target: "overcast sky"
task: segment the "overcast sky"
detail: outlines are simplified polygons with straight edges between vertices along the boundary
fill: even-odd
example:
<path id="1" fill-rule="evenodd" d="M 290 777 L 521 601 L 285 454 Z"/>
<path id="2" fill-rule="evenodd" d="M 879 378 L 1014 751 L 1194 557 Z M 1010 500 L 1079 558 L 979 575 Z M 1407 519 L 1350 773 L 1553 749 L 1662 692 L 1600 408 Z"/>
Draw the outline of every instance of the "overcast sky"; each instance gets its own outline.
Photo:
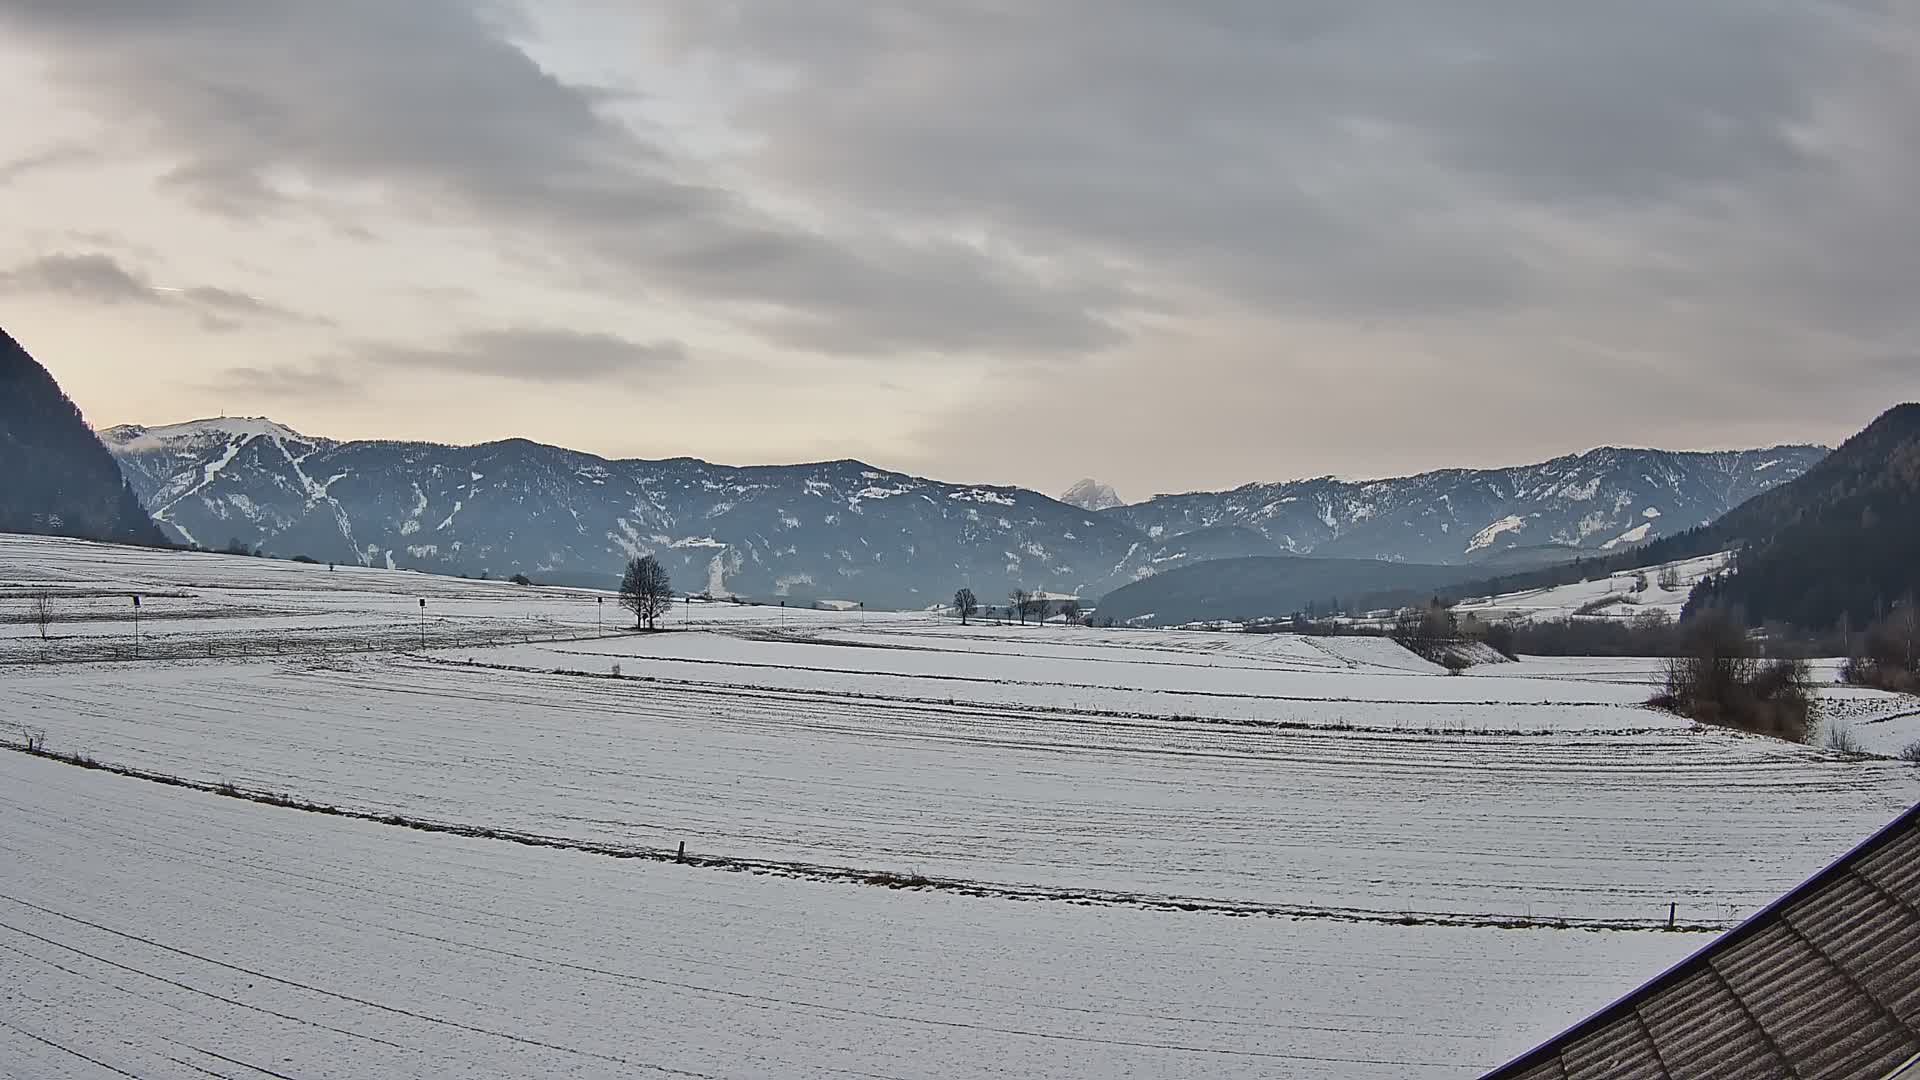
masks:
<path id="1" fill-rule="evenodd" d="M 1335 472 L 1349 477 L 1527 461 L 1601 444 L 1713 447 L 1837 440 L 1920 388 L 1920 14 L 1909 0 L 1476 3 L 1472 0 L 969 0 L 0 0 L 0 322 L 48 366 L 97 425 L 264 413 L 315 435 L 476 441 L 518 435 L 604 454 L 760 463 L 848 457 L 953 480 L 1019 483 L 1054 492 L 1089 474 L 1131 496 Z"/>

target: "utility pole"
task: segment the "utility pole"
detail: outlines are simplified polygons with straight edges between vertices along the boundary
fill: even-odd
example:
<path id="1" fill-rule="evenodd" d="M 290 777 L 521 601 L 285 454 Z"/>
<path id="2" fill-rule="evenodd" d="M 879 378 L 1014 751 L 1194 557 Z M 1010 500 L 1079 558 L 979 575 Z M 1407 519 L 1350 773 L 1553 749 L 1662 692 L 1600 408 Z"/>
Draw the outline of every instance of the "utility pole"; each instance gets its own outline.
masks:
<path id="1" fill-rule="evenodd" d="M 596 597 L 596 636 L 604 636 L 603 623 L 604 601 L 603 595 Z"/>
<path id="2" fill-rule="evenodd" d="M 426 600 L 420 597 L 419 602 L 420 620 L 419 624 L 420 642 L 420 648 L 424 652 L 426 645 Z"/>
<path id="3" fill-rule="evenodd" d="M 140 619 L 141 601 L 140 597 L 137 593 L 132 595 L 134 638 L 134 656 L 137 660 L 140 655 L 140 630 L 139 623 Z"/>

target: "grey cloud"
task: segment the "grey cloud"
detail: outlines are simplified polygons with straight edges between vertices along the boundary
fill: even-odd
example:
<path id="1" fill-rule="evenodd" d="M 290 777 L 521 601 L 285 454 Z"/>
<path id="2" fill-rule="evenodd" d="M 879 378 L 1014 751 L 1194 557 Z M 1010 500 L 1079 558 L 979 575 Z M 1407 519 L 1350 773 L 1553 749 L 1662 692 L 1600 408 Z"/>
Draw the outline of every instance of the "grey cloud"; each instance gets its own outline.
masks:
<path id="1" fill-rule="evenodd" d="M 244 366 L 225 369 L 206 388 L 220 395 L 237 394 L 245 397 L 289 401 L 324 399 L 335 400 L 349 398 L 361 390 L 362 386 L 334 367 L 318 365 L 279 364 L 264 366 Z"/>
<path id="2" fill-rule="evenodd" d="M 995 12 L 965 5 L 914 4 L 908 12 L 845 0 L 798 8 L 775 0 L 673 3 L 684 48 L 750 57 L 783 73 L 782 87 L 747 114 L 769 173 L 905 214 L 968 222 L 1148 266 L 1261 307 L 1381 316 L 1553 303 L 1571 252 L 1540 223 L 1703 203 L 1728 188 L 1787 181 L 1821 167 L 1798 138 L 1830 76 L 1864 48 L 1855 19 L 1839 11 L 1718 0 L 1681 7 L 1645 0 L 1612 5 L 1444 6 L 1410 0 L 1169 5 L 1138 0 L 1057 0 Z"/>
<path id="3" fill-rule="evenodd" d="M 231 321 L 238 323 L 263 321 L 318 326 L 336 325 L 332 319 L 293 310 L 247 293 L 211 286 L 197 286 L 179 290 L 177 294 L 184 302 L 197 306 L 211 319 Z"/>
<path id="4" fill-rule="evenodd" d="M 1564 439 L 1562 397 L 1580 394 L 1586 437 L 1661 442 L 1716 437 L 1729 387 L 1740 387 L 1741 424 L 1805 427 L 1807 380 L 1820 380 L 1824 416 L 1859 416 L 1890 390 L 1878 358 L 1920 348 L 1920 222 L 1909 193 L 1920 185 L 1920 134 L 1907 103 L 1920 98 L 1920 37 L 1897 4 L 1759 5 L 1733 0 L 1676 5 L 1644 0 L 1602 5 L 1438 5 L 1416 0 L 1248 0 L 1172 5 L 1140 0 L 1051 0 L 1016 6 L 671 0 L 676 46 L 690 56 L 730 56 L 777 73 L 741 113 L 760 172 L 807 191 L 836 193 L 865 212 L 952 223 L 1118 271 L 1115 279 L 1268 337 L 1230 378 L 1236 397 L 1279 403 L 1302 391 L 1313 363 L 1350 366 L 1361 383 L 1376 351 L 1443 370 L 1462 401 L 1517 399 L 1538 411 L 1499 420 L 1511 439 Z M 1434 407 L 1398 372 L 1358 394 L 1320 393 L 1336 415 L 1291 417 L 1294 434 L 1268 436 L 1268 456 L 1342 439 L 1354 409 L 1389 423 Z M 1290 357 L 1289 334 L 1304 331 L 1332 350 L 1321 358 Z M 1039 401 L 1083 391 L 1065 379 L 1021 390 Z M 971 456 L 961 435 L 928 433 L 937 454 Z"/>
<path id="5" fill-rule="evenodd" d="M 1035 276 L 963 245 L 937 240 L 904 241 L 885 229 L 840 236 L 783 221 L 739 194 L 704 183 L 691 165 L 608 116 L 606 92 L 561 81 L 508 37 L 521 29 L 514 6 L 435 0 L 342 0 L 321 4 L 297 0 L 0 0 L 0 16 L 47 49 L 64 88 L 181 162 L 165 182 L 213 211 L 243 216 L 286 212 L 290 198 L 275 181 L 290 174 L 314 191 L 345 183 L 385 193 L 397 207 L 424 220 L 482 221 L 513 245 L 554 244 L 618 273 L 612 291 L 644 287 L 741 310 L 764 333 L 813 348 L 897 347 L 950 352 L 994 348 L 1086 348 L 1116 336 L 1104 290 L 1070 275 Z"/>
<path id="6" fill-rule="evenodd" d="M 359 351 L 358 360 L 377 367 L 408 368 L 515 379 L 533 382 L 612 382 L 622 376 L 646 375 L 679 367 L 687 361 L 686 349 L 677 342 L 637 343 L 615 335 L 542 328 L 511 328 L 464 333 L 446 346 L 424 347 L 383 344 L 369 346 Z"/>
<path id="7" fill-rule="evenodd" d="M 95 151 L 75 145 L 64 144 L 46 148 L 4 161 L 0 161 L 0 187 L 6 187 L 31 174 L 84 164 L 97 160 L 99 156 Z"/>
<path id="8" fill-rule="evenodd" d="M 144 278 L 123 266 L 111 256 L 95 253 L 79 254 L 52 254 L 34 258 L 0 274 L 0 291 L 54 293 L 94 302 L 115 303 L 158 304 L 161 298 Z"/>
<path id="9" fill-rule="evenodd" d="M 156 285 L 144 271 L 129 267 L 111 255 L 89 251 L 85 253 L 55 253 L 32 258 L 11 269 L 0 272 L 0 292 L 56 294 L 96 303 L 149 305 L 172 308 L 196 316 L 205 328 L 220 331 L 266 322 L 329 326 L 330 320 L 289 309 L 253 295 L 215 286 L 171 287 Z"/>
<path id="10" fill-rule="evenodd" d="M 408 221 L 484 227 L 535 270 L 606 291 L 668 298 L 782 344 L 851 354 L 1106 352 L 1096 387 L 1069 366 L 1032 365 L 966 405 L 997 417 L 1067 399 L 1132 429 L 1203 433 L 1201 437 L 1100 444 L 1122 469 L 1192 472 L 1200 461 L 1253 461 L 1252 475 L 1341 468 L 1326 447 L 1353 445 L 1356 415 L 1394 435 L 1365 440 L 1383 454 L 1429 455 L 1473 416 L 1475 452 L 1598 441 L 1723 442 L 1870 415 L 1874 395 L 1920 391 L 1896 360 L 1920 350 L 1920 218 L 1911 207 L 1920 183 L 1920 41 L 1908 8 L 1886 3 L 1433 4 L 1424 0 L 1034 0 L 1028 3 L 661 0 L 629 23 L 600 0 L 537 0 L 587 12 L 664 54 L 740 75 L 725 190 L 656 134 L 618 120 L 645 111 L 542 69 L 520 45 L 540 25 L 506 3 L 241 0 L 0 0 L 0 26 L 39 46 L 63 87 L 179 166 L 166 183 L 223 214 L 290 214 L 336 187 L 381 197 Z M 938 431 L 913 450 L 951 461 L 996 451 L 995 476 L 1079 435 L 1020 420 L 1012 442 Z M 532 351 L 458 341 L 391 355 L 472 372 Z M 804 205 L 806 222 L 764 208 Z"/>

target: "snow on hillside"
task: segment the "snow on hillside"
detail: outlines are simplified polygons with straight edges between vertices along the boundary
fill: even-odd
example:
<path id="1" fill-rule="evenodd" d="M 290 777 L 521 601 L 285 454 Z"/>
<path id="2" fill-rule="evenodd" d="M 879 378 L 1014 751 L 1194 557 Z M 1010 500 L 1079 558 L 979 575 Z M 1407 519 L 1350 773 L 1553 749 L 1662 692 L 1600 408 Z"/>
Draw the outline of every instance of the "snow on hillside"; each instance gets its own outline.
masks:
<path id="1" fill-rule="evenodd" d="M 1793 446 L 1751 451 L 1691 452 L 1605 447 L 1530 465 L 1480 470 L 1449 469 L 1405 477 L 1356 482 L 1329 477 L 1245 485 L 1230 491 L 1163 495 L 1107 512 L 1154 537 L 1172 536 L 1198 529 L 1231 526 L 1257 531 L 1283 552 L 1368 558 L 1427 564 L 1449 564 L 1493 558 L 1513 548 L 1613 550 L 1706 523 L 1766 489 L 1798 477 L 1828 454 L 1824 447 Z"/>
<path id="2" fill-rule="evenodd" d="M 1460 617 L 1470 614 L 1489 622 L 1513 619 L 1531 622 L 1574 618 L 1625 619 L 1656 612 L 1677 619 L 1694 584 L 1727 568 L 1731 557 L 1727 552 L 1634 570 L 1619 571 L 1590 581 L 1460 601 L 1455 610 Z M 1672 570 L 1676 587 L 1668 590 L 1659 584 L 1664 572 Z M 1646 589 L 1636 591 L 1638 579 L 1646 581 Z"/>
<path id="3" fill-rule="evenodd" d="M 662 559 L 679 587 L 754 596 L 851 599 L 875 606 L 923 608 L 966 584 L 984 598 L 1022 587 L 1097 597 L 1153 573 L 1205 560 L 1292 552 L 1431 564 L 1500 559 L 1512 548 L 1614 548 L 1707 520 L 1759 490 L 1797 476 L 1823 453 L 1818 447 L 1778 448 L 1763 455 L 1606 450 L 1504 470 L 1456 470 L 1357 484 L 1321 479 L 1156 499 L 1127 507 L 1107 485 L 1087 480 L 1063 495 L 1064 503 L 1021 488 L 949 484 L 845 460 L 780 466 L 726 467 L 686 458 L 618 461 L 519 439 L 472 446 L 315 439 L 260 418 L 223 418 L 149 429 L 129 426 L 101 432 L 143 504 L 175 539 L 221 549 L 233 540 L 280 555 L 502 577 L 521 572 L 582 584 L 612 584 L 625 558 L 651 553 Z M 1779 464 L 1756 472 L 1755 457 Z"/>
<path id="4" fill-rule="evenodd" d="M 98 434 L 117 453 L 136 454 L 175 450 L 184 446 L 212 441 L 242 443 L 260 437 L 299 442 L 314 442 L 292 429 L 263 417 L 220 417 L 152 427 L 125 425 L 104 429 Z"/>

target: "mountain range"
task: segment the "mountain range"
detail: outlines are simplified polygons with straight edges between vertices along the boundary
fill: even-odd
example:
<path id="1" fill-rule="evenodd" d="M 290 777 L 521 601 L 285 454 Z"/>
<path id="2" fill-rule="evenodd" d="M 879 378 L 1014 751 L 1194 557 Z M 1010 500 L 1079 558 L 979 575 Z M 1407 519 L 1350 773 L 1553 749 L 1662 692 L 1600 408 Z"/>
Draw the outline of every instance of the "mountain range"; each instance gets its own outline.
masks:
<path id="1" fill-rule="evenodd" d="M 1532 465 L 1482 470 L 1449 469 L 1396 479 L 1354 482 L 1330 477 L 1242 486 L 1231 491 L 1162 495 L 1111 513 L 1154 539 L 1202 528 L 1232 527 L 1256 531 L 1282 553 L 1436 564 L 1508 560 L 1531 547 L 1573 553 L 1622 549 L 1710 522 L 1755 495 L 1802 475 L 1830 452 L 1819 446 L 1778 446 L 1764 450 L 1691 452 L 1605 447 Z"/>
<path id="2" fill-rule="evenodd" d="M 1757 491 L 1798 476 L 1826 453 L 1819 446 L 1718 453 L 1602 449 L 1514 469 L 1442 471 L 1398 479 L 1354 483 L 1327 478 L 1158 497 L 1144 503 L 1088 509 L 1015 487 L 942 483 L 848 460 L 797 465 L 734 467 L 690 459 L 614 460 L 519 439 L 468 446 L 312 438 L 265 419 L 220 418 L 162 427 L 122 426 L 99 433 L 156 521 L 177 541 L 218 549 L 234 541 L 277 554 L 477 575 L 523 573 L 548 582 L 608 585 L 627 556 L 652 552 L 666 563 L 678 589 L 764 598 L 857 599 L 875 606 L 919 607 L 942 603 L 962 584 L 989 601 L 1018 586 L 1094 597 L 1169 568 L 1211 559 L 1290 553 L 1439 564 L 1554 558 L 1630 545 L 1711 520 Z M 1097 504 L 1112 491 L 1091 481 L 1075 492 Z"/>
<path id="3" fill-rule="evenodd" d="M 1358 611 L 1409 603 L 1428 590 L 1446 599 L 1532 591 L 1598 579 L 1622 571 L 1732 551 L 1731 570 L 1706 579 L 1691 592 L 1686 610 L 1720 607 L 1754 625 L 1774 621 L 1812 630 L 1866 626 L 1920 595 L 1920 568 L 1913 537 L 1920 532 L 1920 403 L 1892 408 L 1792 479 L 1771 483 L 1713 520 L 1643 543 L 1582 549 L 1572 561 L 1520 570 L 1510 562 L 1525 549 L 1508 552 L 1498 572 L 1470 567 L 1372 563 L 1322 557 L 1266 556 L 1220 559 L 1180 568 L 1118 589 L 1101 599 L 1100 615 L 1134 623 L 1168 625 L 1201 620 L 1283 616 L 1314 602 Z M 1771 451 L 1755 467 L 1770 472 L 1783 466 L 1765 464 L 1781 451 Z M 1364 572 L 1367 566 L 1396 567 L 1396 573 Z"/>

